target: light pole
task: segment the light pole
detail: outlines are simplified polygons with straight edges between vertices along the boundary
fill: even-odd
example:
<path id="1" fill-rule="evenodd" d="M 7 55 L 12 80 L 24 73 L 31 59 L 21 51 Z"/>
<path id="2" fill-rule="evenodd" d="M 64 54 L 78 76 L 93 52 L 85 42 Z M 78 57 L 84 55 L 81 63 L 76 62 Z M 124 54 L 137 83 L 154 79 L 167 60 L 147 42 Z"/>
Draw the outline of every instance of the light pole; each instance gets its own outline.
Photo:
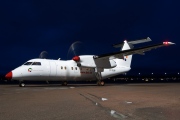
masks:
<path id="1" fill-rule="evenodd" d="M 124 73 L 125 76 L 124 79 L 125 80 L 127 81 L 127 77 L 126 74 L 128 73 Z"/>
<path id="2" fill-rule="evenodd" d="M 168 73 L 165 73 L 165 80 L 167 80 L 166 75 Z"/>
<path id="3" fill-rule="evenodd" d="M 139 75 L 139 77 L 141 80 L 140 76 L 140 72 Z"/>
<path id="4" fill-rule="evenodd" d="M 152 72 L 152 76 L 151 80 L 153 80 L 153 74 Z"/>
<path id="5" fill-rule="evenodd" d="M 177 79 L 179 79 L 179 73 L 178 71 L 178 75 Z"/>

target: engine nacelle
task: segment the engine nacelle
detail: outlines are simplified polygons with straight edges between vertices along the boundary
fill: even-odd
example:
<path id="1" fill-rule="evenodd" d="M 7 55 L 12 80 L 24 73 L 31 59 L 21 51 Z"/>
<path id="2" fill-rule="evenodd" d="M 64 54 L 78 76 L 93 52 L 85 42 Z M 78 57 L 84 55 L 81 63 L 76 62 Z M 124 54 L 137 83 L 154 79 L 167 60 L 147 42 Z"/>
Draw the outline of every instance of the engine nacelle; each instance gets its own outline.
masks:
<path id="1" fill-rule="evenodd" d="M 117 66 L 116 62 L 114 60 L 110 60 L 106 58 L 107 59 L 94 59 L 94 56 L 92 55 L 81 55 L 83 56 L 79 56 L 79 61 L 76 61 L 78 66 L 80 67 L 84 67 L 97 68 L 104 68 L 102 69 L 107 68 L 112 68 Z"/>

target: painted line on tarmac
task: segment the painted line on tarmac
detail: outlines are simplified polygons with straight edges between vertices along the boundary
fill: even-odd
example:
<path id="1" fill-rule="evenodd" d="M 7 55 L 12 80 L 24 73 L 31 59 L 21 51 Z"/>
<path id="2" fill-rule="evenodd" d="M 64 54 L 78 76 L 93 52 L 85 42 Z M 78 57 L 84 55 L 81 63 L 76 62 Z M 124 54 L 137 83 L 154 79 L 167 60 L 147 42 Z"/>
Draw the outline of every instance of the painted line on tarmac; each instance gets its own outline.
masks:
<path id="1" fill-rule="evenodd" d="M 51 90 L 55 90 L 62 89 L 60 90 L 68 89 L 70 88 L 64 87 L 60 87 L 58 88 L 45 88 L 43 89 Z"/>
<path id="2" fill-rule="evenodd" d="M 106 98 L 102 98 L 92 94 L 88 93 L 87 92 L 87 96 L 86 94 L 78 93 L 85 98 L 90 101 L 97 106 L 103 109 L 109 113 L 110 113 L 110 117 L 111 116 L 118 119 L 123 120 L 129 116 L 127 116 L 122 114 L 114 110 L 112 110 L 107 107 L 102 106 L 98 101 L 109 100 Z M 91 97 L 92 95 L 95 99 L 96 97 L 96 100 Z"/>

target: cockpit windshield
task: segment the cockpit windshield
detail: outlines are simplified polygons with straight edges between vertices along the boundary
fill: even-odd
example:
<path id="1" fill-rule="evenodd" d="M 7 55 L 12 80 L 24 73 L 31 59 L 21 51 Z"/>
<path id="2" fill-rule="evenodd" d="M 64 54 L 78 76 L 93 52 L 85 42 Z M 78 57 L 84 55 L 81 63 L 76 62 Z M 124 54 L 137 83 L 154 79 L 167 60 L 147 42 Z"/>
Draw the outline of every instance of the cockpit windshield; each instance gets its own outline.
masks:
<path id="1" fill-rule="evenodd" d="M 33 63 L 31 62 L 27 62 L 23 65 L 31 65 Z"/>
<path id="2" fill-rule="evenodd" d="M 33 62 L 32 66 L 33 65 L 41 65 L 41 63 L 39 62 Z"/>
<path id="3" fill-rule="evenodd" d="M 25 62 L 27 63 L 23 64 L 24 65 L 41 65 L 41 62 Z"/>

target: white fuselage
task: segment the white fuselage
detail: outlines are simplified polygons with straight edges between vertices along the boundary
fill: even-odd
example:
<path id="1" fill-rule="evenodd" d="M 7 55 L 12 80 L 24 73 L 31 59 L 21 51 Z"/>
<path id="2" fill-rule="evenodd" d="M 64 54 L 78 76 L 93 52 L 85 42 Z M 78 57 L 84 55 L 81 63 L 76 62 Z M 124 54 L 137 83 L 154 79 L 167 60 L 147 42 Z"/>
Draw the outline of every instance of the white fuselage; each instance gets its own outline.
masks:
<path id="1" fill-rule="evenodd" d="M 32 80 L 37 81 L 35 80 L 48 81 L 62 81 L 66 84 L 66 81 L 71 81 L 76 80 L 74 81 L 83 80 L 85 81 L 90 80 L 97 80 L 98 86 L 99 84 L 104 85 L 104 82 L 100 80 L 102 80 L 128 71 L 132 68 L 130 68 L 132 59 L 132 54 L 144 54 L 144 52 L 153 49 L 160 47 L 167 46 L 175 44 L 171 42 L 163 42 L 162 44 L 158 44 L 140 48 L 135 49 L 131 49 L 133 48 L 133 44 L 137 44 L 151 41 L 152 40 L 148 37 L 147 39 L 143 39 L 134 41 L 127 42 L 126 39 L 123 44 L 118 44 L 113 46 L 116 47 L 122 47 L 121 51 L 113 53 L 100 55 L 99 56 L 93 55 L 86 55 L 74 56 L 72 60 L 63 61 L 61 60 L 39 59 L 33 59 L 26 62 L 26 63 L 10 72 L 6 74 L 5 78 L 9 80 L 13 79 L 14 80 L 19 80 L 21 84 L 21 82 L 27 80 Z M 24 86 L 23 82 L 20 86 Z"/>
<path id="2" fill-rule="evenodd" d="M 12 71 L 12 79 L 15 80 L 23 81 L 28 80 L 48 81 L 72 81 L 77 80 L 75 81 L 81 80 L 79 81 L 85 80 L 83 81 L 92 80 L 97 80 L 96 75 L 94 68 L 86 67 L 78 67 L 76 62 L 72 60 L 65 61 L 61 60 L 40 59 L 39 59 L 34 59 L 27 61 L 32 64 L 28 65 L 25 65 L 25 64 L 17 68 Z M 116 66 L 116 67 L 108 69 L 104 69 L 104 70 L 101 74 L 102 79 L 105 79 L 109 77 L 115 76 L 122 73 L 126 72 L 130 70 L 130 67 Z M 41 64 L 39 65 L 33 65 L 34 62 L 37 62 Z"/>

